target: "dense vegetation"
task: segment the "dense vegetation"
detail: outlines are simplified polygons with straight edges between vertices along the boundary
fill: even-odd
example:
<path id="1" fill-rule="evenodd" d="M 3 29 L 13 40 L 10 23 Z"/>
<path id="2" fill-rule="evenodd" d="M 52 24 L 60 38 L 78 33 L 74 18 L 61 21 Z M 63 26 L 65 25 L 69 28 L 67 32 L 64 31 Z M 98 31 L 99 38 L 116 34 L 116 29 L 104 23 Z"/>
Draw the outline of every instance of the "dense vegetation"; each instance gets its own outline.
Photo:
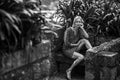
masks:
<path id="1" fill-rule="evenodd" d="M 40 11 L 40 7 L 39 6 L 41 5 L 41 1 L 39 0 L 1 0 L 0 3 L 0 53 L 4 53 L 8 52 L 6 53 L 12 52 L 17 50 L 22 49 L 26 47 L 30 41 L 34 39 L 35 41 L 36 35 L 39 36 L 40 32 L 40 27 L 42 23 L 42 19 Z"/>
<path id="2" fill-rule="evenodd" d="M 40 28 L 42 23 L 44 24 L 43 18 L 41 16 L 40 9 L 41 1 L 39 0 L 1 0 L 0 5 L 0 44 L 1 42 L 0 49 L 0 53 L 7 53 L 15 51 L 19 49 L 22 49 L 26 47 L 30 41 L 31 40 L 36 40 L 36 37 L 40 41 L 39 37 L 40 33 Z M 58 4 L 57 14 L 60 14 L 60 16 L 65 18 L 65 21 L 63 18 L 63 25 L 61 26 L 66 26 L 68 27 L 72 25 L 73 20 L 76 15 L 81 15 L 84 20 L 85 27 L 88 32 L 92 32 L 94 37 L 101 35 L 107 37 L 105 36 L 110 36 L 119 37 L 120 35 L 120 26 L 119 28 L 120 20 L 120 5 L 119 1 L 115 0 L 73 0 L 59 0 L 59 6 Z M 43 0 L 43 2 L 48 2 L 47 0 Z"/>
<path id="3" fill-rule="evenodd" d="M 120 5 L 119 0 L 70 0 L 66 1 L 66 0 L 64 1 L 59 1 L 58 12 L 56 13 L 62 14 L 65 18 L 68 23 L 69 23 L 68 26 L 71 26 L 74 18 L 77 15 L 81 15 L 84 20 L 85 24 L 85 28 L 89 31 L 94 32 L 94 36 L 102 35 L 103 36 L 112 36 L 119 37 L 120 35 L 120 25 L 119 27 L 120 21 Z"/>

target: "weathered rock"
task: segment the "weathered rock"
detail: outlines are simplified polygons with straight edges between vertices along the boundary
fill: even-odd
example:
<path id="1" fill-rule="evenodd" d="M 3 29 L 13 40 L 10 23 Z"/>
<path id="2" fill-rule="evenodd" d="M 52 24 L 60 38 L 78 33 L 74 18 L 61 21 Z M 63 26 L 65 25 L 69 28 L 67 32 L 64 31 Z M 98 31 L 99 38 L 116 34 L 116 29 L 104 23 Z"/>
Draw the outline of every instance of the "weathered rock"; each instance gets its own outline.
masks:
<path id="1" fill-rule="evenodd" d="M 97 53 L 91 52 L 88 51 L 86 54 L 86 58 L 85 67 L 86 67 L 85 71 L 86 73 L 85 80 L 116 80 L 118 75 L 119 59 L 120 53 L 119 55 L 120 49 L 120 38 L 113 40 L 109 42 L 106 42 L 102 44 L 99 46 L 93 48 L 96 52 L 97 50 Z"/>
<path id="2" fill-rule="evenodd" d="M 50 75 L 54 74 L 52 70 L 56 69 L 55 68 L 53 64 L 52 60 L 51 49 L 51 45 L 50 41 L 46 40 L 43 40 L 45 41 L 41 41 L 43 42 L 39 44 L 34 47 L 32 47 L 28 50 L 29 58 L 30 61 L 26 61 L 28 60 L 28 57 L 26 57 L 26 59 L 21 56 L 20 55 L 19 59 L 21 63 L 22 64 L 18 64 L 21 66 L 16 65 L 16 67 L 14 64 L 14 68 L 10 68 L 8 69 L 4 68 L 5 71 L 1 73 L 0 74 L 0 80 L 48 80 Z M 25 52 L 28 52 L 26 51 L 23 53 L 22 53 L 23 51 L 21 53 L 21 54 L 26 54 Z M 17 60 L 16 62 L 12 62 L 12 64 L 17 63 Z M 13 58 L 16 57 L 14 58 L 19 58 L 17 57 L 13 56 L 15 57 L 11 57 Z M 23 64 L 22 62 L 23 60 Z M 54 68 L 52 68 L 53 66 Z"/>
<path id="3" fill-rule="evenodd" d="M 87 80 L 115 80 L 117 74 L 117 70 L 118 62 L 117 63 L 118 60 L 117 59 L 118 53 L 103 51 L 105 52 L 102 52 L 94 56 L 93 58 L 93 55 L 91 60 L 90 58 L 86 60 L 86 66 L 85 64 L 86 69 L 85 73 L 86 71 L 86 77 L 85 75 L 86 79 Z M 86 78 L 90 78 L 89 77 L 93 79 L 88 79 Z"/>
<path id="4" fill-rule="evenodd" d="M 98 51 L 96 52 L 105 51 L 118 52 L 120 52 L 120 38 L 119 38 L 112 40 L 109 42 L 102 43 L 102 44 L 96 47 L 94 47 L 94 50 Z"/>

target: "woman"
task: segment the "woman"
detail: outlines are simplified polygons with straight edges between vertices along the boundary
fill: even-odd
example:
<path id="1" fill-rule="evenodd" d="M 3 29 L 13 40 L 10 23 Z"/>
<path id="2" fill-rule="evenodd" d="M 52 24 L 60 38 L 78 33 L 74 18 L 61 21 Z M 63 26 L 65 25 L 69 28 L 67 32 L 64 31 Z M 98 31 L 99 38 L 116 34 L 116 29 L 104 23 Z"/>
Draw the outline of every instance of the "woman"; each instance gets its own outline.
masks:
<path id="1" fill-rule="evenodd" d="M 64 35 L 64 43 L 63 50 L 65 55 L 73 59 L 76 59 L 67 71 L 66 70 L 67 75 L 67 79 L 71 80 L 71 72 L 76 65 L 82 60 L 84 59 L 84 55 L 83 55 L 78 52 L 84 44 L 88 50 L 89 48 L 90 51 L 94 51 L 92 49 L 92 47 L 90 43 L 86 38 L 90 38 L 89 37 L 87 33 L 83 27 L 84 25 L 83 24 L 83 20 L 80 16 L 76 16 L 74 19 L 72 27 L 67 28 Z"/>

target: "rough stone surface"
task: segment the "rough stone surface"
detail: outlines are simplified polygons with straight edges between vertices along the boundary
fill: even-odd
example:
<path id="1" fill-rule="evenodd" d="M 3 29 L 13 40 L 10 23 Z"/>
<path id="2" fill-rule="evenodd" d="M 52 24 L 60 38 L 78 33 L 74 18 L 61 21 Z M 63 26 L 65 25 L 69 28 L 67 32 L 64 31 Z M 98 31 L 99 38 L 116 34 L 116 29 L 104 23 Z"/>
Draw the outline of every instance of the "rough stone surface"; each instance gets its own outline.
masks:
<path id="1" fill-rule="evenodd" d="M 113 40 L 109 42 L 106 42 L 102 44 L 99 46 L 93 48 L 96 52 L 97 50 L 97 53 L 91 52 L 88 51 L 86 54 L 86 58 L 85 67 L 86 67 L 85 71 L 86 75 L 85 76 L 85 80 L 116 80 L 119 76 L 119 64 L 120 48 L 120 38 Z"/>
<path id="2" fill-rule="evenodd" d="M 28 49 L 28 51 L 20 51 L 16 53 L 13 53 L 17 56 L 11 56 L 11 58 L 7 60 L 6 61 L 4 64 L 5 64 L 5 65 L 3 69 L 3 72 L 0 73 L 0 80 L 48 80 L 50 75 L 54 74 L 53 72 L 55 71 L 52 71 L 56 69 L 55 68 L 53 64 L 51 52 L 51 45 L 50 41 L 46 41 L 48 40 L 44 41 L 41 41 L 43 42 L 35 46 Z M 16 57 L 19 55 L 17 54 L 21 55 L 25 55 L 27 56 L 22 56 Z M 6 64 L 9 63 L 9 66 L 7 65 Z M 10 62 L 9 60 L 11 60 L 11 64 Z M 27 54 L 25 53 L 27 52 Z M 9 56 L 7 57 L 9 58 Z M 11 67 L 12 66 L 14 67 Z"/>
<path id="3" fill-rule="evenodd" d="M 105 51 L 118 52 L 120 52 L 120 38 L 116 38 L 118 39 L 111 40 L 110 42 L 105 42 L 100 45 L 96 47 L 93 48 L 98 52 L 103 51 Z"/>
<path id="4" fill-rule="evenodd" d="M 86 70 L 86 76 L 84 77 L 89 78 L 90 76 L 91 79 L 89 80 L 116 80 L 115 77 L 116 79 L 117 72 L 117 68 L 118 64 L 117 63 L 117 59 L 118 53 L 106 52 L 104 52 L 105 55 L 99 53 L 99 55 L 94 56 L 91 60 L 87 61 L 86 59 L 86 66 L 85 64 Z M 85 79 L 88 80 L 90 79 Z"/>

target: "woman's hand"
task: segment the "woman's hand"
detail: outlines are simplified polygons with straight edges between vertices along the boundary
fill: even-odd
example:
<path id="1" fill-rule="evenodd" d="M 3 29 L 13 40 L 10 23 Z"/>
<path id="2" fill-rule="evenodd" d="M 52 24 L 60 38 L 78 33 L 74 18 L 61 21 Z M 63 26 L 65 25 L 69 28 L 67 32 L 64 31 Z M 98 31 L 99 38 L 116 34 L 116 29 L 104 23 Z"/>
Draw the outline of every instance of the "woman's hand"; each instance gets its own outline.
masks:
<path id="1" fill-rule="evenodd" d="M 77 44 L 80 45 L 81 41 L 80 39 Z"/>
<path id="2" fill-rule="evenodd" d="M 74 44 L 71 44 L 71 46 L 76 47 L 80 44 L 78 43 Z"/>
<path id="3" fill-rule="evenodd" d="M 81 34 L 85 37 L 83 38 L 89 38 L 89 35 L 88 34 L 83 27 L 80 27 Z"/>
<path id="4" fill-rule="evenodd" d="M 85 29 L 82 27 L 84 27 L 83 23 L 80 23 L 79 26 L 81 29 Z"/>
<path id="5" fill-rule="evenodd" d="M 71 44 L 71 46 L 75 46 L 76 47 L 80 45 L 81 41 L 80 40 L 75 44 Z"/>

